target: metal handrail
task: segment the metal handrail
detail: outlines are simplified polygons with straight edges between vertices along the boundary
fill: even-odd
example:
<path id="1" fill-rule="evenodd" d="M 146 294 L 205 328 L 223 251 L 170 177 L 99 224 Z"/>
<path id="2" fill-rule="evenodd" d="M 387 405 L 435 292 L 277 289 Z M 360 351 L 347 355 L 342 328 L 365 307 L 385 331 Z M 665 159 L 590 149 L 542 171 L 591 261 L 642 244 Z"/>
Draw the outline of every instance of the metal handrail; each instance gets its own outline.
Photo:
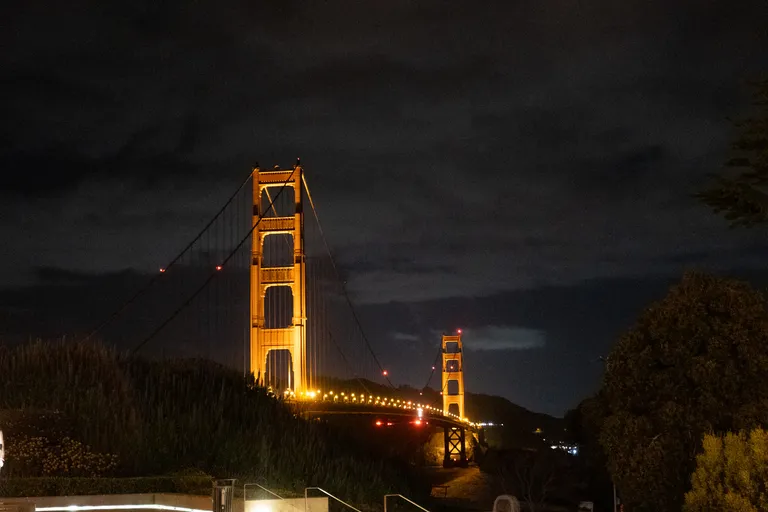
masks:
<path id="1" fill-rule="evenodd" d="M 406 497 L 400 494 L 388 494 L 384 496 L 383 500 L 384 504 L 384 512 L 387 512 L 387 498 L 392 497 L 398 497 L 411 504 L 416 507 L 422 511 L 427 512 L 431 512 L 425 508 Z"/>
<path id="2" fill-rule="evenodd" d="M 308 490 L 315 490 L 319 491 L 337 501 L 345 506 L 350 509 L 356 512 L 363 512 L 347 503 L 319 487 L 308 487 L 304 489 L 305 503 L 305 512 L 309 512 L 308 501 Z"/>
<path id="3" fill-rule="evenodd" d="M 293 502 L 287 500 L 275 492 L 268 489 L 262 485 L 253 483 L 243 485 L 243 505 L 244 507 L 247 500 L 246 489 L 249 485 L 253 486 L 254 485 L 263 491 L 265 491 L 277 498 L 289 504 L 292 508 L 302 512 L 300 508 L 293 504 Z M 306 510 L 306 501 L 304 507 Z M 245 509 L 242 510 L 245 512 Z"/>
<path id="4" fill-rule="evenodd" d="M 285 500 L 286 499 L 272 491 L 257 483 L 247 483 L 243 485 L 244 492 L 243 497 L 244 501 L 246 501 L 247 495 L 247 487 L 251 486 L 255 486 L 275 497 L 281 500 Z"/>
<path id="5" fill-rule="evenodd" d="M 249 485 L 253 486 L 254 485 L 263 491 L 267 492 L 273 496 L 283 501 L 284 501 L 294 509 L 299 510 L 297 511 L 302 512 L 300 508 L 293 504 L 293 502 L 287 500 L 275 492 L 268 489 L 261 484 L 253 483 L 243 485 L 243 506 L 245 506 L 246 498 L 246 489 Z M 306 512 L 307 505 L 306 498 L 304 501 L 304 508 L 305 512 Z M 242 511 L 245 512 L 245 510 Z"/>

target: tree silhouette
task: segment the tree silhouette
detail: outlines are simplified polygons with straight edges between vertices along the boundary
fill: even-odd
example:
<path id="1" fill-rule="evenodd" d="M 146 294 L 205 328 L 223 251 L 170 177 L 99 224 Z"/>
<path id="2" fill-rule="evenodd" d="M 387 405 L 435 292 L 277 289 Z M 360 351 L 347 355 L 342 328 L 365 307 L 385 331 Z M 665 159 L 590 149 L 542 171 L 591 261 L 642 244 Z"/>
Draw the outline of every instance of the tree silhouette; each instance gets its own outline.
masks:
<path id="1" fill-rule="evenodd" d="M 661 301 L 648 308 L 640 317 L 635 326 L 622 337 L 609 356 L 601 393 L 604 409 L 599 439 L 605 452 L 609 470 L 629 510 L 679 510 L 687 490 L 704 433 L 712 431 L 718 434 L 762 425 L 767 420 L 764 412 L 768 405 L 768 308 L 762 295 L 741 282 L 698 273 L 688 273 Z"/>
<path id="2" fill-rule="evenodd" d="M 755 84 L 754 103 L 761 111 L 758 116 L 735 123 L 740 132 L 732 146 L 733 155 L 726 163 L 726 168 L 736 171 L 736 175 L 720 175 L 714 177 L 714 184 L 694 196 L 731 222 L 732 226 L 751 226 L 768 223 L 768 108 L 768 81 Z"/>

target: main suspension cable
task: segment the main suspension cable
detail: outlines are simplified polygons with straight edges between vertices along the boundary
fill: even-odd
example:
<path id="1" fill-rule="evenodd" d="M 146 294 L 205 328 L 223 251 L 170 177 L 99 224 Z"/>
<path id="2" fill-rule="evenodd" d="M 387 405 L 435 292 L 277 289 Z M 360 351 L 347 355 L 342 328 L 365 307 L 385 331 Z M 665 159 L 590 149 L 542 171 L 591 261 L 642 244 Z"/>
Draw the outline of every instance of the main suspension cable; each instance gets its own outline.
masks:
<path id="1" fill-rule="evenodd" d="M 159 273 L 154 274 L 152 278 L 140 289 L 120 306 L 105 320 L 90 332 L 81 342 L 88 341 L 105 328 L 140 297 L 146 293 L 161 277 L 166 272 L 180 260 L 184 255 L 207 231 L 222 214 L 253 176 L 253 170 L 248 176 L 214 216 L 196 236 L 177 254 L 172 258 L 168 264 L 161 268 Z"/>
<path id="2" fill-rule="evenodd" d="M 131 356 L 135 354 L 145 345 L 167 326 L 171 321 L 177 317 L 179 313 L 191 303 L 225 267 L 231 258 L 235 255 L 251 236 L 262 220 L 271 210 L 275 206 L 272 201 L 264 214 L 259 213 L 259 218 L 237 245 L 217 267 L 215 271 L 209 274 L 208 278 L 163 322 L 130 352 Z M 295 169 L 283 183 L 275 198 L 275 201 L 280 196 L 287 187 L 295 173 Z M 251 174 L 252 177 L 254 171 Z"/>
<path id="3" fill-rule="evenodd" d="M 303 184 L 314 216 L 316 221 L 321 238 L 330 259 L 331 264 L 337 279 L 341 285 L 341 289 L 345 299 L 349 307 L 354 320 L 360 331 L 362 337 L 369 352 L 388 384 L 394 389 L 396 388 L 390 380 L 388 375 L 372 348 L 363 328 L 352 302 L 347 290 L 346 284 L 342 279 L 339 271 L 334 259 L 320 222 L 318 214 L 316 209 L 305 177 L 302 175 Z"/>

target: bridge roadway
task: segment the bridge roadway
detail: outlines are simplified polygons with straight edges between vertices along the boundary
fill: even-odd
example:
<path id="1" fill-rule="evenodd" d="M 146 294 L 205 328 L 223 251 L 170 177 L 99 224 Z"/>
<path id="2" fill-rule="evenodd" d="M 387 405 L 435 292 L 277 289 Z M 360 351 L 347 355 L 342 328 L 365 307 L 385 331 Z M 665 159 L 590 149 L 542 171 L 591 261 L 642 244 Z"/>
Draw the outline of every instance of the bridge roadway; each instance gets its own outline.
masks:
<path id="1" fill-rule="evenodd" d="M 312 401 L 306 400 L 298 400 L 293 403 L 303 415 L 319 417 L 328 416 L 370 416 L 385 422 L 391 419 L 399 422 L 406 419 L 410 422 L 422 421 L 427 424 L 450 429 L 464 429 L 473 431 L 478 428 L 472 423 L 453 415 L 443 413 L 443 411 L 430 406 L 405 402 L 400 404 L 362 401 L 316 400 Z"/>
<path id="2" fill-rule="evenodd" d="M 466 437 L 468 431 L 474 437 L 476 433 L 482 441 L 482 429 L 473 423 L 431 406 L 400 400 L 396 400 L 355 397 L 351 398 L 345 398 L 305 399 L 291 400 L 298 413 L 305 417 L 314 418 L 337 416 L 348 418 L 356 416 L 374 418 L 374 424 L 379 427 L 387 427 L 405 423 L 418 427 L 424 425 L 442 428 L 444 440 L 444 467 L 467 467 L 468 459 Z"/>

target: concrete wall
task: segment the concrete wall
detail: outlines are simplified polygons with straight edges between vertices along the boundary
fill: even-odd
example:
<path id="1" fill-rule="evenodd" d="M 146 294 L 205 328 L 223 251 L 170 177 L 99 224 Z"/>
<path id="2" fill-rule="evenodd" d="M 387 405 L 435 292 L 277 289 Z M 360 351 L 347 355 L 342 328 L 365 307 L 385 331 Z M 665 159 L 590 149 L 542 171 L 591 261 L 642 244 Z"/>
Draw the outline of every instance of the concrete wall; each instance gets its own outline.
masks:
<path id="1" fill-rule="evenodd" d="M 298 498 L 294 499 L 285 499 L 281 500 L 277 499 L 269 500 L 249 500 L 245 502 L 245 507 L 244 512 L 305 512 L 305 502 L 304 498 Z M 311 497 L 306 500 L 306 512 L 329 512 L 328 497 Z"/>
<path id="2" fill-rule="evenodd" d="M 79 496 L 24 497 L 14 498 L 4 498 L 3 501 L 9 502 L 34 504 L 36 508 L 61 507 L 94 506 L 104 507 L 109 506 L 118 506 L 123 510 L 132 510 L 124 507 L 132 505 L 146 506 L 151 505 L 161 505 L 208 511 L 212 510 L 212 500 L 210 496 L 201 496 L 181 494 L 159 493 L 143 494 L 97 495 Z"/>
<path id="3" fill-rule="evenodd" d="M 4 498 L 0 499 L 0 512 L 31 512 L 33 504 L 36 509 L 52 507 L 74 507 L 81 506 L 117 507 L 121 510 L 131 512 L 146 511 L 152 505 L 159 505 L 183 508 L 191 511 L 212 511 L 212 498 L 208 496 L 162 493 L 153 494 L 135 494 L 107 495 Z M 305 512 L 305 501 L 303 497 L 294 499 L 285 499 L 249 500 L 244 502 L 241 498 L 233 500 L 232 512 Z M 306 512 L 329 512 L 328 499 L 324 497 L 314 497 L 308 499 L 306 503 Z M 130 508 L 131 505 L 138 505 L 138 508 Z M 108 508 L 98 509 L 109 512 Z"/>

